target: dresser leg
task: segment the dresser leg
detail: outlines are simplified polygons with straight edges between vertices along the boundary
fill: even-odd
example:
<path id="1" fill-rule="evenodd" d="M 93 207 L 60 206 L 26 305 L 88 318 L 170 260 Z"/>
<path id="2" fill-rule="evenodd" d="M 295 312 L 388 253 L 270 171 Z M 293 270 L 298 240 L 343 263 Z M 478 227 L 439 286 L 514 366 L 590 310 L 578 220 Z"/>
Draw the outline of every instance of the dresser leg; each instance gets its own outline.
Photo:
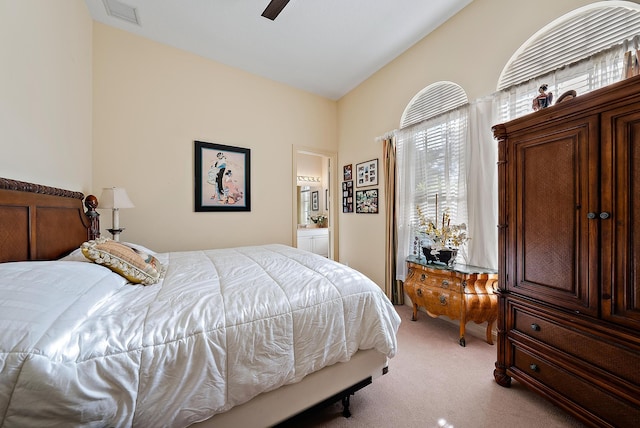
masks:
<path id="1" fill-rule="evenodd" d="M 487 322 L 486 336 L 486 340 L 488 344 L 493 345 L 492 334 L 492 328 L 495 322 L 496 321 L 489 321 L 491 322 Z"/>
<path id="2" fill-rule="evenodd" d="M 413 312 L 411 321 L 417 321 L 417 319 L 418 305 L 414 303 L 413 306 Z"/>
<path id="3" fill-rule="evenodd" d="M 504 365 L 496 361 L 494 372 L 493 371 L 495 381 L 500 385 L 507 388 L 511 386 L 511 377 L 506 374 L 506 369 Z"/>

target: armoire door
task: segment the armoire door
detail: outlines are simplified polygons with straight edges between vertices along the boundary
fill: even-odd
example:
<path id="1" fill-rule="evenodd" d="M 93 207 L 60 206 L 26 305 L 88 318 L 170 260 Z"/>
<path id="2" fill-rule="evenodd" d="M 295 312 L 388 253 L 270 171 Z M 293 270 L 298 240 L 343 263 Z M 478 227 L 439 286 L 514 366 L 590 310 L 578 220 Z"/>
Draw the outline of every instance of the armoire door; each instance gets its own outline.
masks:
<path id="1" fill-rule="evenodd" d="M 510 136 L 513 150 L 507 157 L 512 164 L 509 168 L 510 213 L 516 217 L 510 220 L 508 245 L 512 247 L 508 254 L 511 259 L 506 264 L 512 268 L 506 273 L 514 277 L 506 282 L 510 292 L 526 295 L 570 311 L 598 316 L 598 282 L 590 279 L 598 277 L 599 247 L 597 228 L 595 224 L 590 223 L 589 213 L 599 209 L 599 177 L 598 173 L 599 141 L 599 116 L 593 115 L 572 121 L 548 122 L 543 126 L 529 130 L 527 134 Z"/>
<path id="2" fill-rule="evenodd" d="M 602 121 L 603 144 L 609 144 L 611 156 L 603 159 L 602 171 L 603 179 L 603 216 L 608 218 L 600 220 L 603 241 L 612 243 L 603 248 L 602 266 L 603 270 L 602 281 L 603 296 L 602 311 L 603 318 L 635 329 L 640 330 L 640 163 L 640 106 L 636 103 L 603 114 Z"/>

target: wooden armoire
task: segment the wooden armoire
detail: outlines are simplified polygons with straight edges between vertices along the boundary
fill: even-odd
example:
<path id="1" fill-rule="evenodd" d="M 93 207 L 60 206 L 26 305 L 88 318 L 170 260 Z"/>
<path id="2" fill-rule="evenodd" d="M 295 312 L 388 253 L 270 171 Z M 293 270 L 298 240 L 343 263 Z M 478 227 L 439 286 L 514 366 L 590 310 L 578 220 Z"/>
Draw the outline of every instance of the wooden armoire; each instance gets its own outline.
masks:
<path id="1" fill-rule="evenodd" d="M 640 77 L 634 77 L 494 127 L 493 131 L 499 145 L 499 183 L 498 342 L 494 378 L 499 385 L 510 386 L 512 378 L 532 389 L 590 426 L 640 427 Z"/>

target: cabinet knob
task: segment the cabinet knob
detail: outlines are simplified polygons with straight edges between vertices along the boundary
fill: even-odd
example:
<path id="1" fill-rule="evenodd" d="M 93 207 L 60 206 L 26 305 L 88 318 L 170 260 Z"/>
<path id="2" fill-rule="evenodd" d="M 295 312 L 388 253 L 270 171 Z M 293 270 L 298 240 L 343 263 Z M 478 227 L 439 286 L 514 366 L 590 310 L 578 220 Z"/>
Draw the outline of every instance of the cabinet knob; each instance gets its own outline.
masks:
<path id="1" fill-rule="evenodd" d="M 439 300 L 441 304 L 442 305 L 446 305 L 447 303 L 446 296 L 442 295 L 439 296 Z"/>
<path id="2" fill-rule="evenodd" d="M 531 324 L 531 329 L 534 331 L 540 331 L 541 329 L 539 325 L 534 323 L 535 324 Z"/>
<path id="3" fill-rule="evenodd" d="M 598 215 L 594 212 L 590 212 L 587 214 L 587 218 L 590 219 L 595 219 L 597 216 Z"/>
<path id="4" fill-rule="evenodd" d="M 535 372 L 539 372 L 540 370 L 539 371 L 539 366 L 535 365 L 537 364 L 532 363 L 531 365 L 530 363 L 530 369 Z"/>
<path id="5" fill-rule="evenodd" d="M 443 280 L 442 283 L 442 288 L 448 288 L 449 286 L 449 282 L 447 280 Z"/>
<path id="6" fill-rule="evenodd" d="M 421 297 L 423 294 L 422 289 L 418 288 L 416 291 L 417 295 Z"/>
<path id="7" fill-rule="evenodd" d="M 603 213 L 600 213 L 599 217 L 602 219 L 608 219 L 610 217 L 610 213 L 606 212 L 601 212 Z"/>
<path id="8" fill-rule="evenodd" d="M 426 278 L 426 274 L 422 273 L 424 274 L 421 274 L 420 281 L 424 281 Z"/>

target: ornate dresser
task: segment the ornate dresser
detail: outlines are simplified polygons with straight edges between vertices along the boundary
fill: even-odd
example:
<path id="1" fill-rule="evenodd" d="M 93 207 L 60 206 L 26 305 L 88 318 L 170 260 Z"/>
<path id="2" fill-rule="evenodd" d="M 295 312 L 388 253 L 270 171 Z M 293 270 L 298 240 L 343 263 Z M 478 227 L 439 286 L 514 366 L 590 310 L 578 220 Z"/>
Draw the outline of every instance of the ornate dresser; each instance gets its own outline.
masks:
<path id="1" fill-rule="evenodd" d="M 424 258 L 416 256 L 407 257 L 408 273 L 404 283 L 404 289 L 412 301 L 413 307 L 413 315 L 412 320 L 417 320 L 418 307 L 423 307 L 430 317 L 446 316 L 453 320 L 460 320 L 460 327 L 459 344 L 465 347 L 465 327 L 467 322 L 472 321 L 479 324 L 487 321 L 486 340 L 489 344 L 493 344 L 492 335 L 492 327 L 497 318 L 497 298 L 494 293 L 498 280 L 497 272 L 493 270 L 474 266 L 458 264 L 451 268 L 443 264 L 429 263 Z"/>

